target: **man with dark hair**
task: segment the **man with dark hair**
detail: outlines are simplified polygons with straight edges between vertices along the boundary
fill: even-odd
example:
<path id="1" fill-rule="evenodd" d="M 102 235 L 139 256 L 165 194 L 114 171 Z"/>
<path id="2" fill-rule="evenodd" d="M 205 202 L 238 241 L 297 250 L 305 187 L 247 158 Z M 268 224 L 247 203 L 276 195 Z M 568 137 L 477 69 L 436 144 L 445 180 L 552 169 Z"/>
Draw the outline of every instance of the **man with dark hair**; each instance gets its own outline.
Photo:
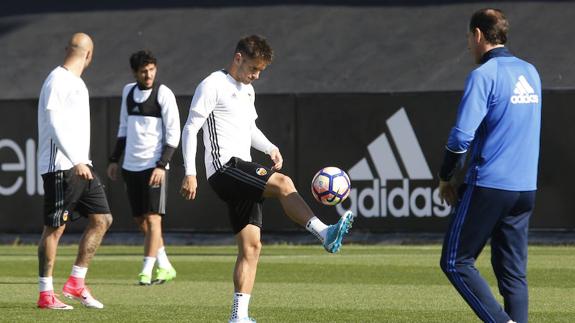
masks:
<path id="1" fill-rule="evenodd" d="M 182 135 L 186 175 L 182 183 L 181 193 L 187 199 L 195 199 L 197 187 L 195 155 L 197 146 L 197 132 L 202 128 L 205 150 L 205 165 L 209 184 L 228 207 L 228 214 L 238 245 L 238 253 L 234 273 L 234 298 L 230 322 L 256 322 L 248 316 L 248 308 L 251 292 L 254 284 L 261 246 L 262 207 L 264 198 L 278 198 L 289 219 L 303 226 L 321 240 L 325 249 L 332 254 L 340 250 L 342 239 L 353 223 L 353 213 L 347 212 L 336 225 L 327 226 L 317 218 L 296 190 L 292 181 L 289 177 L 278 172 L 282 167 L 283 159 L 278 148 L 268 140 L 256 125 L 255 94 L 251 83 L 259 78 L 260 74 L 272 61 L 273 52 L 266 40 L 253 34 L 240 40 L 228 69 L 214 72 L 199 84 L 193 97 L 188 118 Z M 250 147 L 252 147 L 269 155 L 274 164 L 271 168 L 251 162 Z"/>
<path id="2" fill-rule="evenodd" d="M 117 142 L 108 167 L 108 176 L 113 180 L 117 179 L 118 163 L 124 153 L 122 172 L 134 219 L 145 237 L 143 266 L 139 276 L 139 285 L 160 284 L 175 278 L 176 272 L 167 256 L 164 245 L 161 223 L 166 211 L 168 170 L 170 161 L 180 139 L 180 124 L 179 113 L 174 93 L 166 86 L 156 81 L 157 61 L 150 51 L 139 51 L 130 56 L 130 65 L 136 82 L 127 84 L 123 90 Z M 157 259 L 156 278 L 152 282 L 152 272 Z"/>
<path id="3" fill-rule="evenodd" d="M 81 78 L 82 73 L 91 63 L 93 52 L 93 42 L 87 34 L 77 32 L 71 38 L 66 49 L 66 55 L 63 65 L 56 67 L 45 80 L 40 93 L 38 107 L 38 167 L 43 179 L 44 191 L 44 226 L 42 236 L 38 246 L 39 274 L 39 297 L 37 304 L 39 308 L 48 309 L 68 310 L 74 308 L 61 302 L 54 293 L 52 278 L 58 244 L 68 222 L 75 220 L 82 216 L 88 218 L 89 222 L 79 243 L 77 256 L 70 275 L 63 288 L 64 296 L 78 300 L 86 307 L 100 309 L 105 306 L 93 297 L 85 284 L 85 279 L 89 265 L 107 230 L 112 222 L 112 218 L 103 186 L 94 170 L 89 156 L 90 146 L 90 113 L 88 89 Z"/>
<path id="4" fill-rule="evenodd" d="M 512 55 L 504 46 L 507 39 L 508 22 L 502 11 L 495 9 L 481 9 L 472 16 L 468 36 L 468 46 L 477 64 L 482 64 L 468 76 L 455 124 L 450 132 L 440 173 L 439 196 L 450 205 L 457 205 L 445 237 L 440 264 L 447 277 L 480 319 L 486 322 L 528 322 L 528 292 L 526 276 L 529 219 L 533 211 L 536 189 L 540 139 L 541 97 L 541 87 L 539 75 L 534 66 Z M 480 275 L 474 263 L 489 239 L 491 239 L 491 262 L 504 303 L 504 308 L 497 302 L 487 283 Z M 465 182 L 460 188 L 458 195 L 451 179 L 469 149 L 471 150 Z"/>

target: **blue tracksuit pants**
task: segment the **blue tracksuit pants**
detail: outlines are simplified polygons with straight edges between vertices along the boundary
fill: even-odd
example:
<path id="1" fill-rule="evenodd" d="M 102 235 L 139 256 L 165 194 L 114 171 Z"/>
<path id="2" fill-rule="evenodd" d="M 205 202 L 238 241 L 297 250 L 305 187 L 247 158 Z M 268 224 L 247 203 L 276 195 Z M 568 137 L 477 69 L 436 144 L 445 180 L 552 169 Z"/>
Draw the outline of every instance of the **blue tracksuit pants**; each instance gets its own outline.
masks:
<path id="1" fill-rule="evenodd" d="M 471 185 L 463 185 L 460 190 L 460 200 L 451 219 L 449 227 L 444 240 L 440 264 L 442 269 L 450 281 L 479 318 L 485 322 L 506 322 L 510 319 L 519 323 L 526 323 L 528 319 L 528 289 L 526 276 L 527 256 L 528 224 L 534 205 L 535 191 L 519 192 L 479 187 Z M 475 262 L 489 238 L 491 241 L 491 261 L 498 284 L 499 291 L 504 300 L 504 308 L 498 303 L 486 282 L 475 267 Z"/>

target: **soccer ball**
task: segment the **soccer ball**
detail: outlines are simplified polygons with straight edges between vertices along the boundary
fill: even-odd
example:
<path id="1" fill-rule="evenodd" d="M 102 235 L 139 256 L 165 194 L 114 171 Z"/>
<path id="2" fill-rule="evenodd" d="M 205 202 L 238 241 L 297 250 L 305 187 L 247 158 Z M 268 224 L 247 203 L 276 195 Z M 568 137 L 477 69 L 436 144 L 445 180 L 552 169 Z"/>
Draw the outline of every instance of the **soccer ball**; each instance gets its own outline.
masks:
<path id="1" fill-rule="evenodd" d="M 336 167 L 325 167 L 316 173 L 311 184 L 311 190 L 314 197 L 317 201 L 323 204 L 332 206 L 340 203 L 348 197 L 350 190 L 350 180 L 347 174 L 342 170 Z"/>

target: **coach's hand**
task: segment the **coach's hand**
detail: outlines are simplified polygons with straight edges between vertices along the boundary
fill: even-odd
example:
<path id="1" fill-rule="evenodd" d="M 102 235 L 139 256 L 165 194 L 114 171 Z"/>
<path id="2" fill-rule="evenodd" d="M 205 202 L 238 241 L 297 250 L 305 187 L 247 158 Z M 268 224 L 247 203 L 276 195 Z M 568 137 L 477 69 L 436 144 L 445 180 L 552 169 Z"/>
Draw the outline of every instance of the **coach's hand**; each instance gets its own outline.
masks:
<path id="1" fill-rule="evenodd" d="M 149 182 L 149 186 L 154 187 L 159 187 L 163 181 L 165 176 L 165 169 L 161 168 L 155 168 L 152 172 Z"/>
<path id="2" fill-rule="evenodd" d="M 275 171 L 280 171 L 283 165 L 283 158 L 279 150 L 280 149 L 274 148 L 270 153 L 270 157 L 274 163 L 273 167 L 271 168 Z"/>
<path id="3" fill-rule="evenodd" d="M 78 164 L 74 166 L 73 170 L 73 174 L 82 178 L 86 180 L 92 180 L 93 178 L 92 172 L 91 171 L 89 167 L 85 164 Z"/>
<path id="4" fill-rule="evenodd" d="M 110 179 L 112 180 L 116 180 L 117 178 L 118 167 L 118 163 L 112 162 L 108 165 L 107 172 L 107 174 Z"/>
<path id="5" fill-rule="evenodd" d="M 180 194 L 187 200 L 191 200 L 195 199 L 196 195 L 197 187 L 197 179 L 195 175 L 188 175 L 183 178 Z"/>
<path id="6" fill-rule="evenodd" d="M 449 181 L 445 181 L 441 180 L 439 182 L 439 196 L 441 200 L 442 203 L 446 203 L 451 206 L 455 205 L 457 201 L 457 193 L 456 189 L 453 184 Z"/>

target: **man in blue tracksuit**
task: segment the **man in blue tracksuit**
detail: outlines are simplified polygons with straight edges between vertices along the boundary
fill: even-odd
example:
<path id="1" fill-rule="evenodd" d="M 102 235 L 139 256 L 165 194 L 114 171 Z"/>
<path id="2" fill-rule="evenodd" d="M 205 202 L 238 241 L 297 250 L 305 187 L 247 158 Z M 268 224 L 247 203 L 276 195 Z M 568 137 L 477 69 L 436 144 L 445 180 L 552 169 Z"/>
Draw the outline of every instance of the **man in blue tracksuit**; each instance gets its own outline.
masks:
<path id="1" fill-rule="evenodd" d="M 486 322 L 528 322 L 528 292 L 526 276 L 528 223 L 534 206 L 540 141 L 541 89 L 539 74 L 532 65 L 513 56 L 504 46 L 507 39 L 508 23 L 502 11 L 495 9 L 483 9 L 476 12 L 471 18 L 468 35 L 468 46 L 479 66 L 468 77 L 455 124 L 450 133 L 440 174 L 439 190 L 441 199 L 456 207 L 445 237 L 440 265 L 450 281 L 480 319 Z M 491 241 L 491 261 L 504 302 L 504 308 L 497 302 L 487 283 L 480 275 L 474 264 L 489 238 Z M 470 150 L 465 182 L 457 193 L 451 178 Z"/>

